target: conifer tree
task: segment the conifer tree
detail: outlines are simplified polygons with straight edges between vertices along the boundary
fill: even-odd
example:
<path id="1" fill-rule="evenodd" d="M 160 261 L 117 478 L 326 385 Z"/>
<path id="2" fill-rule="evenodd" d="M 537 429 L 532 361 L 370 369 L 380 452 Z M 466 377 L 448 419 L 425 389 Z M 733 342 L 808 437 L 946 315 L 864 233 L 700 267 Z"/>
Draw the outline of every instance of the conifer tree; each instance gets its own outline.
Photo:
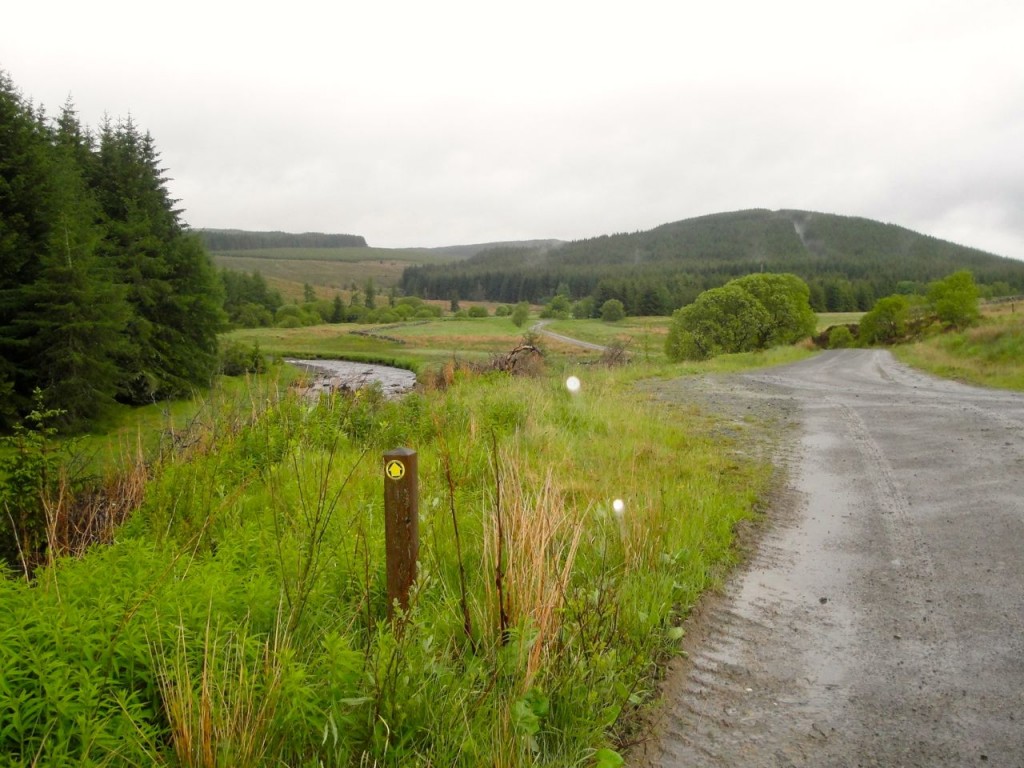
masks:
<path id="1" fill-rule="evenodd" d="M 45 406 L 63 411 L 64 427 L 89 425 L 116 397 L 129 402 L 144 402 L 179 394 L 208 382 L 217 365 L 217 332 L 223 325 L 221 285 L 199 240 L 187 232 L 171 200 L 152 136 L 140 133 L 131 119 L 116 124 L 105 121 L 96 140 L 79 123 L 70 100 L 52 123 L 21 96 L 8 76 L 0 70 L 0 428 L 9 427 L 39 389 Z M 266 293 L 262 279 L 253 282 Z"/>
<path id="2" fill-rule="evenodd" d="M 22 287 L 34 282 L 40 272 L 39 255 L 47 246 L 52 217 L 52 186 L 46 162 L 47 145 L 45 129 L 6 73 L 0 71 L 0 426 L 9 425 L 35 384 L 29 340 L 15 322 L 31 305 Z"/>
<path id="3" fill-rule="evenodd" d="M 27 305 L 15 324 L 24 331 L 34 363 L 36 381 L 48 406 L 61 411 L 63 426 L 82 427 L 103 414 L 115 400 L 119 376 L 116 358 L 122 346 L 123 330 L 131 313 L 123 287 L 116 284 L 112 272 L 95 254 L 101 235 L 98 225 L 98 207 L 85 184 L 79 164 L 88 156 L 82 153 L 81 134 L 73 125 L 73 113 L 66 107 L 50 158 L 50 175 L 52 186 L 52 217 L 47 247 L 39 253 L 39 272 L 35 280 L 21 289 Z"/>
<path id="4" fill-rule="evenodd" d="M 120 362 L 122 372 L 120 398 L 133 403 L 143 403 L 187 393 L 191 387 L 206 385 L 216 369 L 217 333 L 224 324 L 220 286 L 207 255 L 195 237 L 185 232 L 166 186 L 166 182 L 152 138 L 141 134 L 130 118 L 114 126 L 108 121 L 101 128 L 98 155 L 93 182 L 101 205 L 106 234 L 100 251 L 116 269 L 134 313 L 126 328 L 126 342 Z"/>

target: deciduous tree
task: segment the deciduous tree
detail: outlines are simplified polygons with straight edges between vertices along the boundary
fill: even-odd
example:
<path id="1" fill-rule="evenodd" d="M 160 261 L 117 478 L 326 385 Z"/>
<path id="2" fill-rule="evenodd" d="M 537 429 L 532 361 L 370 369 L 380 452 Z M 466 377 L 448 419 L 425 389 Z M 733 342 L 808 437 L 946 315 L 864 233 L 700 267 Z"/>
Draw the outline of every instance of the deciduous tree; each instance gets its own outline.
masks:
<path id="1" fill-rule="evenodd" d="M 625 317 L 625 310 L 622 302 L 616 299 L 611 299 L 603 303 L 600 310 L 601 318 L 604 322 L 617 322 L 621 320 Z"/>
<path id="2" fill-rule="evenodd" d="M 974 281 L 972 273 L 967 270 L 961 270 L 931 284 L 928 289 L 927 298 L 930 308 L 942 323 L 957 330 L 963 330 L 976 322 L 980 316 L 978 305 L 979 291 Z"/>
<path id="3" fill-rule="evenodd" d="M 706 291 L 698 296 L 695 302 L 679 310 L 674 314 L 666 342 L 666 353 L 670 360 L 702 360 L 724 353 L 748 351 L 757 348 L 764 327 L 770 323 L 770 314 L 755 297 L 737 285 L 728 285 Z"/>
<path id="4" fill-rule="evenodd" d="M 737 285 L 752 295 L 764 306 L 769 316 L 769 323 L 759 330 L 758 347 L 765 348 L 782 344 L 791 344 L 812 334 L 816 326 L 816 318 L 810 304 L 810 292 L 806 283 L 797 276 L 789 274 L 757 273 L 733 280 L 728 285 Z"/>
<path id="5" fill-rule="evenodd" d="M 860 323 L 860 339 L 864 344 L 887 343 L 894 343 L 904 337 L 910 317 L 911 302 L 905 295 L 892 295 L 878 300 L 873 308 L 862 317 Z"/>

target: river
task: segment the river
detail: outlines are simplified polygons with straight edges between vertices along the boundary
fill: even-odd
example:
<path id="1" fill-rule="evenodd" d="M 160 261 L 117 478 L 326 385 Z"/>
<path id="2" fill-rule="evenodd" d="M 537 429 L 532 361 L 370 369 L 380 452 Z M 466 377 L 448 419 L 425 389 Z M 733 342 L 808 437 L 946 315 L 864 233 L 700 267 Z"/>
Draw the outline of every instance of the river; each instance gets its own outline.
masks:
<path id="1" fill-rule="evenodd" d="M 382 365 L 339 360 L 313 360 L 286 358 L 285 362 L 305 370 L 312 375 L 312 381 L 307 393 L 314 397 L 330 391 L 352 391 L 366 387 L 374 383 L 379 383 L 386 397 L 393 398 L 409 392 L 416 385 L 416 374 L 408 370 Z"/>

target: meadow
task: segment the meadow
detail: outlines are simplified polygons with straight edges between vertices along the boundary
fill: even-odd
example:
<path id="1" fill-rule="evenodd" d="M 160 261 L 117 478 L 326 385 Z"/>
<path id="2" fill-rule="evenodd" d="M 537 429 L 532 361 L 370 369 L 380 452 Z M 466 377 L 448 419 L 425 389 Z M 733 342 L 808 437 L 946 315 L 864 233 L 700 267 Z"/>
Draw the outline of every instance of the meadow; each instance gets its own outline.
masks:
<path id="1" fill-rule="evenodd" d="M 715 420 L 690 402 L 654 402 L 634 385 L 639 378 L 677 374 L 656 362 L 609 369 L 595 355 L 571 356 L 548 350 L 543 370 L 522 378 L 448 363 L 470 352 L 482 359 L 521 340 L 522 332 L 504 318 L 378 329 L 407 342 L 393 347 L 434 374 L 422 390 L 391 402 L 372 390 L 310 403 L 282 386 L 282 371 L 214 387 L 185 411 L 149 414 L 161 422 L 159 450 L 132 464 L 139 502 L 120 524 L 109 518 L 100 544 L 73 546 L 74 488 L 60 485 L 44 498 L 51 547 L 30 580 L 12 570 L 0 583 L 0 753 L 11 765 L 324 766 L 616 766 L 655 699 L 660 671 L 679 645 L 682 620 L 701 592 L 716 585 L 737 556 L 731 540 L 737 524 L 755 516 L 772 483 L 772 468 L 742 448 L 767 428 L 752 420 L 724 437 Z M 384 572 L 382 452 L 402 444 L 419 452 L 420 569 L 409 611 L 389 621 Z M 367 337 L 321 328 L 232 335 L 268 350 L 327 356 L 366 344 Z M 583 381 L 575 395 L 563 385 L 570 373 Z"/>
<path id="2" fill-rule="evenodd" d="M 856 312 L 824 312 L 816 313 L 817 320 L 816 331 L 819 333 L 833 326 L 858 323 L 865 313 L 858 311 Z"/>
<path id="3" fill-rule="evenodd" d="M 620 345 L 631 355 L 640 357 L 646 361 L 665 361 L 664 344 L 672 317 L 629 317 L 617 322 L 606 322 L 597 319 L 581 320 L 558 320 L 550 322 L 545 328 L 559 334 L 606 346 Z"/>
<path id="4" fill-rule="evenodd" d="M 536 344 L 558 356 L 573 359 L 596 359 L 600 354 L 532 332 L 533 319 L 520 329 L 507 317 L 461 319 L 446 317 L 428 321 L 414 321 L 385 326 L 346 324 L 287 329 L 279 328 L 240 329 L 225 335 L 225 339 L 248 346 L 256 344 L 266 353 L 282 357 L 344 357 L 348 359 L 386 361 L 415 370 L 425 365 L 436 365 L 453 358 L 479 362 L 499 353 L 506 352 L 525 340 Z M 664 339 L 671 318 L 629 318 L 617 323 L 608 323 L 597 320 L 571 320 L 550 322 L 545 328 L 577 339 L 605 345 L 620 343 L 630 355 L 651 362 L 664 362 Z"/>
<path id="5" fill-rule="evenodd" d="M 213 251 L 211 255 L 215 266 L 248 273 L 259 272 L 275 290 L 279 290 L 286 299 L 303 299 L 303 285 L 308 284 L 314 287 L 319 298 L 331 299 L 337 292 L 347 297 L 352 285 L 361 288 L 370 280 L 379 288 L 388 289 L 399 283 L 404 269 L 411 265 L 435 264 L 453 260 L 453 256 L 440 249 L 397 249 L 366 247 L 334 247 L 330 248 L 266 248 L 247 250 Z"/>
<path id="6" fill-rule="evenodd" d="M 407 263 L 394 260 L 340 261 L 320 259 L 309 259 L 274 260 L 231 253 L 213 255 L 214 264 L 218 267 L 249 273 L 258 272 L 265 278 L 269 286 L 279 291 L 286 300 L 302 300 L 305 283 L 313 286 L 318 297 L 328 299 L 337 294 L 348 296 L 353 285 L 362 288 L 370 279 L 379 288 L 387 289 L 398 282 Z"/>
<path id="7" fill-rule="evenodd" d="M 248 346 L 257 345 L 264 353 L 279 357 L 319 358 L 340 358 L 368 362 L 380 362 L 414 370 L 452 358 L 481 361 L 494 354 L 511 349 L 523 339 L 524 331 L 505 318 L 442 319 L 428 321 L 413 321 L 389 325 L 340 324 L 288 329 L 278 328 L 240 329 L 225 335 L 226 340 Z"/>

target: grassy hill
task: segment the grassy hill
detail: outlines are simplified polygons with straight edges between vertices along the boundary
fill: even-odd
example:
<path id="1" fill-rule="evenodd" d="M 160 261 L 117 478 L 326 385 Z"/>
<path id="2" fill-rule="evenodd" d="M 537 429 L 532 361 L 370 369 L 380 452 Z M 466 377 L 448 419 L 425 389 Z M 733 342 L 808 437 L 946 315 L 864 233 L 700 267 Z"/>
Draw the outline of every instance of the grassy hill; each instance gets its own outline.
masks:
<path id="1" fill-rule="evenodd" d="M 790 272 L 803 277 L 812 288 L 812 300 L 819 311 L 852 311 L 869 309 L 876 298 L 901 290 L 914 292 L 929 282 L 965 267 L 996 293 L 1024 292 L 1024 263 L 872 220 L 806 211 L 757 209 L 698 217 L 663 225 L 648 231 L 607 235 L 544 248 L 506 247 L 491 249 L 458 264 L 407 267 L 400 283 L 406 292 L 432 298 L 455 296 L 507 302 L 540 301 L 566 289 L 573 300 L 592 296 L 598 305 L 611 297 L 622 300 L 630 314 L 658 314 L 690 302 L 699 292 L 745 274 L 759 271 Z"/>
<path id="2" fill-rule="evenodd" d="M 231 230 L 198 229 L 197 233 L 218 267 L 248 273 L 258 272 L 287 299 L 302 297 L 305 283 L 313 286 L 318 296 L 328 298 L 336 293 L 344 294 L 355 286 L 362 287 L 370 280 L 379 288 L 388 289 L 398 284 L 406 267 L 413 265 L 437 265 L 468 259 L 480 253 L 499 248 L 512 247 L 539 250 L 560 244 L 554 240 L 538 240 L 457 245 L 429 248 L 370 248 L 362 236 L 341 234 L 266 232 Z"/>
<path id="3" fill-rule="evenodd" d="M 335 248 L 273 248 L 227 251 L 213 251 L 211 255 L 215 265 L 222 268 L 250 273 L 258 272 L 266 278 L 268 283 L 288 298 L 302 296 L 304 283 L 313 286 L 318 296 L 328 299 L 336 293 L 344 293 L 354 286 L 363 287 L 369 279 L 379 288 L 388 289 L 398 284 L 405 268 L 413 264 L 430 263 L 425 257 L 407 250 L 374 248 L 339 247 Z"/>

